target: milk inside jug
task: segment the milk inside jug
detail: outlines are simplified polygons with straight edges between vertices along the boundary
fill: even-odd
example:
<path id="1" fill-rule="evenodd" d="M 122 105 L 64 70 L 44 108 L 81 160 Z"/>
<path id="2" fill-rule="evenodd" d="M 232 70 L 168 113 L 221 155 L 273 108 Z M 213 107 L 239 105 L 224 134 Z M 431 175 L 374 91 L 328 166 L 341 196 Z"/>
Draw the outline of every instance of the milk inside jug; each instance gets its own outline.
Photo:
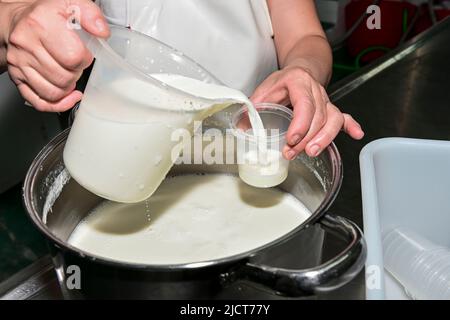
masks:
<path id="1" fill-rule="evenodd" d="M 173 164 L 171 151 L 180 142 L 170 139 L 174 130 L 181 128 L 193 131 L 193 121 L 203 119 L 229 106 L 238 102 L 247 104 L 255 132 L 263 132 L 261 120 L 246 96 L 238 91 L 224 86 L 212 75 L 192 60 L 175 50 L 152 38 L 126 28 L 111 26 L 111 37 L 106 41 L 93 38 L 82 32 L 85 42 L 96 58 L 82 101 L 68 138 L 64 151 L 64 162 L 72 177 L 86 189 L 104 198 L 115 201 L 128 203 L 141 201 L 149 197 L 161 183 Z"/>

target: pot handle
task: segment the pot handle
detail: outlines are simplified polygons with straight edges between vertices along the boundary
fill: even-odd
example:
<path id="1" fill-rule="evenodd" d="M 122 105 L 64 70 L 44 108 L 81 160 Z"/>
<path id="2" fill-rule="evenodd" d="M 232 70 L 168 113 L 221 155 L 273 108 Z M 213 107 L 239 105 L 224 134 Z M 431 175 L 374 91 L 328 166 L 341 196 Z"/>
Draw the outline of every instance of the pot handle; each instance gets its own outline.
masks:
<path id="1" fill-rule="evenodd" d="M 320 292 L 325 292 L 333 290 L 347 283 L 355 277 L 362 269 L 364 265 L 366 257 L 366 245 L 361 231 L 357 225 L 348 219 L 338 216 L 334 216 L 327 213 L 320 221 L 321 226 L 327 231 L 349 242 L 348 246 L 339 254 L 330 260 L 316 267 L 301 270 L 280 268 L 249 262 L 235 270 L 235 272 L 228 273 L 228 281 L 246 280 L 274 291 L 280 295 L 295 297 L 310 295 Z"/>

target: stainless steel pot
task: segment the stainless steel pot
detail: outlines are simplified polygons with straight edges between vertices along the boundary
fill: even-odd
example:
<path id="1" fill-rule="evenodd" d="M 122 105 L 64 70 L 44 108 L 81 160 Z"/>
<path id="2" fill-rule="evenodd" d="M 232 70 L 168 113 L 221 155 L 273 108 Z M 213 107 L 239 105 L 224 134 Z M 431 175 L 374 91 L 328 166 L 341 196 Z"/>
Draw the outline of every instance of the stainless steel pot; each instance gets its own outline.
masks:
<path id="1" fill-rule="evenodd" d="M 313 159 L 303 155 L 291 163 L 288 179 L 279 187 L 302 201 L 313 213 L 309 219 L 284 236 L 256 249 L 223 259 L 180 265 L 142 265 L 114 261 L 91 255 L 69 245 L 67 240 L 74 229 L 90 210 L 98 205 L 102 199 L 84 189 L 71 178 L 56 195 L 49 197 L 50 190 L 61 181 L 61 173 L 65 170 L 62 158 L 63 149 L 68 133 L 68 129 L 55 138 L 37 155 L 26 176 L 23 192 L 24 202 L 30 217 L 38 229 L 47 237 L 61 288 L 66 298 L 153 298 L 157 299 L 172 298 L 219 298 L 226 297 L 249 298 L 267 298 L 276 295 L 295 297 L 308 296 L 317 292 L 332 290 L 343 285 L 355 277 L 364 265 L 366 253 L 365 243 L 360 229 L 352 222 L 344 218 L 326 213 L 337 195 L 342 181 L 342 169 L 341 160 L 335 145 L 330 145 L 320 157 Z M 323 230 L 331 232 L 346 241 L 347 245 L 342 252 L 330 260 L 320 265 Z M 237 165 L 175 165 L 169 175 L 224 172 L 236 175 Z M 264 290 L 250 289 L 254 287 Z"/>

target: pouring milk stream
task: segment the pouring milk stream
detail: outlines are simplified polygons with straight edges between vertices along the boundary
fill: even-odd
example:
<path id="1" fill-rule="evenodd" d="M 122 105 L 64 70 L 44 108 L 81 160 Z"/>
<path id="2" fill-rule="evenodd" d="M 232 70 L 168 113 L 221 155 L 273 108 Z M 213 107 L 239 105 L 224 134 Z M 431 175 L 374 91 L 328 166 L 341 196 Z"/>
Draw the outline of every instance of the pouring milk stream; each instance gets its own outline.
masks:
<path id="1" fill-rule="evenodd" d="M 206 71 L 183 55 L 155 40 L 125 28 L 111 27 L 111 36 L 108 42 L 94 38 L 83 31 L 80 32 L 83 40 L 96 57 L 96 61 L 85 90 L 84 96 L 69 135 L 64 151 L 64 162 L 72 177 L 86 189 L 106 199 L 121 202 L 139 202 L 151 196 L 164 179 L 174 162 L 171 155 L 172 149 L 180 142 L 170 139 L 175 129 L 184 128 L 192 134 L 194 121 L 203 119 L 233 104 L 242 103 L 247 105 L 251 124 L 264 158 L 266 153 L 266 139 L 263 125 L 258 113 L 246 96 L 240 91 L 212 83 Z M 197 72 L 197 79 L 191 76 L 194 68 Z"/>

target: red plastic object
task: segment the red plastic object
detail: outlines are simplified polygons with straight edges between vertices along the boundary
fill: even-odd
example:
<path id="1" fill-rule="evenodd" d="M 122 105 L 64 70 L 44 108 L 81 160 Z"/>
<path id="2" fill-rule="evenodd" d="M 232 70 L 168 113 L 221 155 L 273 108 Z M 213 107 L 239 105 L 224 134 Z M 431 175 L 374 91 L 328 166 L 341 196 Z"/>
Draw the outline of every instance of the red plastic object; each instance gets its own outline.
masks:
<path id="1" fill-rule="evenodd" d="M 424 31 L 432 26 L 432 23 L 431 18 L 429 14 L 428 9 L 426 6 L 422 6 L 421 9 L 421 15 L 417 21 L 413 29 L 413 35 L 416 35 Z M 448 9 L 435 9 L 434 11 L 436 15 L 437 21 L 440 21 L 450 16 L 450 10 Z"/>
<path id="2" fill-rule="evenodd" d="M 351 56 L 356 57 L 362 51 L 370 47 L 378 46 L 390 48 L 395 48 L 398 44 L 403 34 L 403 14 L 406 9 L 410 23 L 418 7 L 408 2 L 393 1 L 391 0 L 381 0 L 378 4 L 381 14 L 381 29 L 371 29 L 367 28 L 367 17 L 347 40 L 347 50 Z M 354 0 L 346 6 L 346 26 L 347 30 L 352 27 L 355 23 L 373 2 L 373 0 Z M 383 55 L 384 51 L 371 51 L 361 58 L 361 62 L 369 62 Z"/>

